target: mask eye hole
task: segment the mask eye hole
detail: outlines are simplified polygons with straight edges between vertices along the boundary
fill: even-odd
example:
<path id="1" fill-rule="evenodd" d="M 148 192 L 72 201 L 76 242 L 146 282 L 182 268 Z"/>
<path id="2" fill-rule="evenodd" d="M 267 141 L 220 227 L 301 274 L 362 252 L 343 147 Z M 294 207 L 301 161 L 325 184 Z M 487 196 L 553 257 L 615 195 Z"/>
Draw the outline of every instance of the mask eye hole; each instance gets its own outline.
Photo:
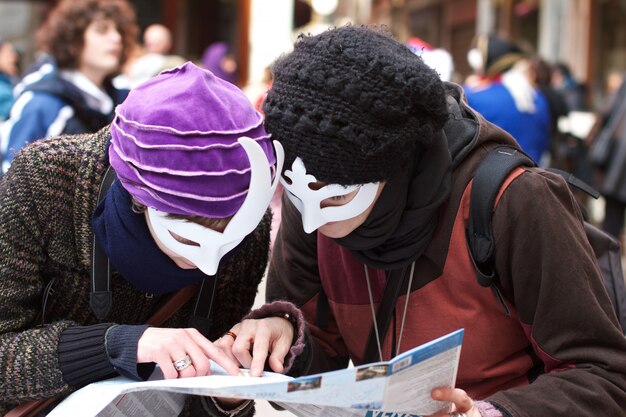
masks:
<path id="1" fill-rule="evenodd" d="M 191 240 L 184 238 L 170 231 L 169 230 L 170 235 L 178 242 L 186 245 L 200 247 L 200 244 Z"/>
<path id="2" fill-rule="evenodd" d="M 312 182 L 308 184 L 309 189 L 316 191 L 322 188 L 327 185 L 327 184 L 317 181 L 319 182 Z"/>
<path id="3" fill-rule="evenodd" d="M 337 206 L 341 206 L 346 204 L 353 200 L 360 188 L 358 188 L 346 194 L 338 195 L 330 197 L 322 201 L 320 205 L 321 208 Z"/>

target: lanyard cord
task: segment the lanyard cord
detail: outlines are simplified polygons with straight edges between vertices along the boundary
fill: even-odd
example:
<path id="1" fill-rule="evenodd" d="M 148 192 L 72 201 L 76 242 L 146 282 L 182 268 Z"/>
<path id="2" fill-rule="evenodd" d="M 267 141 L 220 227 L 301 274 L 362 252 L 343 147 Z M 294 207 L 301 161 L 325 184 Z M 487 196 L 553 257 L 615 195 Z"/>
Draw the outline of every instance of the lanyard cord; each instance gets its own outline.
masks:
<path id="1" fill-rule="evenodd" d="M 383 361 L 382 351 L 381 346 L 377 323 L 376 317 L 376 313 L 374 307 L 373 298 L 372 294 L 370 281 L 368 269 L 366 265 L 364 265 L 365 274 L 368 292 L 371 310 L 373 319 L 373 323 L 379 355 L 379 361 Z"/>
<path id="2" fill-rule="evenodd" d="M 372 315 L 373 321 L 373 325 L 376 338 L 377 345 L 380 361 L 383 361 L 383 357 L 382 353 L 381 342 L 376 318 L 376 314 L 374 306 L 373 298 L 370 279 L 368 269 L 366 265 L 364 265 L 365 276 L 367 285 L 368 293 Z M 397 349 L 400 350 L 400 344 L 402 337 L 405 322 L 408 303 L 412 281 L 414 273 L 415 262 L 412 262 L 411 269 L 409 281 L 407 288 L 407 292 L 404 309 L 398 341 Z"/>
<path id="3" fill-rule="evenodd" d="M 401 351 L 400 346 L 401 348 L 401 343 L 406 316 L 411 287 L 412 285 L 412 280 L 414 275 L 415 261 L 411 264 L 411 269 L 409 281 L 407 288 L 407 293 L 405 299 L 404 308 L 400 331 L 397 344 L 397 352 L 396 353 Z"/>

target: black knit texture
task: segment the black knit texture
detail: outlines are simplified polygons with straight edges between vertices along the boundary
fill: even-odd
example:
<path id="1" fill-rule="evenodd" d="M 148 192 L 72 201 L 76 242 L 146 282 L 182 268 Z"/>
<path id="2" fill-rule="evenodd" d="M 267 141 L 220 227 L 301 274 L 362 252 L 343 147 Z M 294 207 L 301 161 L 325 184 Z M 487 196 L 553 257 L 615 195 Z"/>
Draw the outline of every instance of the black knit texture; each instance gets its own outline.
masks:
<path id="1" fill-rule="evenodd" d="M 58 350 L 59 360 L 59 366 L 63 374 L 64 380 L 69 384 L 79 388 L 95 380 L 99 380 L 116 376 L 116 372 L 110 362 L 105 348 L 104 339 L 106 331 L 111 325 L 107 324 L 97 324 L 89 326 L 79 326 L 69 327 L 61 333 Z"/>
<path id="2" fill-rule="evenodd" d="M 372 182 L 389 179 L 416 157 L 416 152 L 429 146 L 436 132 L 440 131 L 448 117 L 443 84 L 436 72 L 424 64 L 421 59 L 381 29 L 349 25 L 332 29 L 315 36 L 300 36 L 291 52 L 279 58 L 273 67 L 273 83 L 263 107 L 266 118 L 265 127 L 284 146 L 286 155 L 285 169 L 291 169 L 292 162 L 298 156 L 303 160 L 308 172 L 321 181 L 346 185 Z"/>

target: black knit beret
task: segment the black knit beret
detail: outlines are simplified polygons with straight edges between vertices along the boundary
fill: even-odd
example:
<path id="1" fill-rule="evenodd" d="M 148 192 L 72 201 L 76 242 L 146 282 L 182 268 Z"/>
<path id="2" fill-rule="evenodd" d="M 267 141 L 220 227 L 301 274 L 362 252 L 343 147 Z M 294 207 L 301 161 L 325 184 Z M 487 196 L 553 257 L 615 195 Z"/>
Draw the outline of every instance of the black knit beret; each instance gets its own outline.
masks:
<path id="1" fill-rule="evenodd" d="M 296 156 L 302 158 L 308 173 L 325 182 L 345 185 L 367 183 L 390 179 L 416 157 L 416 152 L 429 146 L 437 133 L 441 130 L 448 116 L 444 87 L 438 75 L 406 47 L 379 28 L 347 25 L 329 30 L 316 36 L 300 36 L 296 42 L 293 51 L 280 57 L 273 67 L 273 83 L 263 106 L 266 128 L 285 148 L 285 169 L 289 169 Z"/>

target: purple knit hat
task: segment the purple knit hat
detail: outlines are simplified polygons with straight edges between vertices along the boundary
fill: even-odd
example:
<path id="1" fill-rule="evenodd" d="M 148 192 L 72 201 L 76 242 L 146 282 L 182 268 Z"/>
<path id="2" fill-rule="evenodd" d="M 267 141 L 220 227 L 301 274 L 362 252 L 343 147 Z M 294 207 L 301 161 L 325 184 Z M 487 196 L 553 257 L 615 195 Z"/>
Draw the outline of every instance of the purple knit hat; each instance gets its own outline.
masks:
<path id="1" fill-rule="evenodd" d="M 132 91 L 124 102 L 116 110 L 116 116 L 111 127 L 111 144 L 109 150 L 109 159 L 123 187 L 142 204 L 171 214 L 196 215 L 213 218 L 224 218 L 236 213 L 245 200 L 250 182 L 250 162 L 247 154 L 237 140 L 245 135 L 261 145 L 271 167 L 275 164 L 275 156 L 270 137 L 263 128 L 261 115 L 239 89 L 189 62 L 180 67 L 165 71 Z"/>

